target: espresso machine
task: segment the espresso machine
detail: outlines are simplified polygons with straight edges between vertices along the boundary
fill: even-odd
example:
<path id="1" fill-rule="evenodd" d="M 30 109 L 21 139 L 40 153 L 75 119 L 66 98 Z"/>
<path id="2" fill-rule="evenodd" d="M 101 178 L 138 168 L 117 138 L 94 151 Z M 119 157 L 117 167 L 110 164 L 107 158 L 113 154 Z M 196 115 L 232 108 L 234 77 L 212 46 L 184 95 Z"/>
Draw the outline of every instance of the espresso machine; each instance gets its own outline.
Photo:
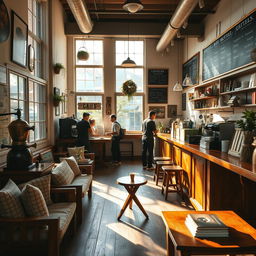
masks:
<path id="1" fill-rule="evenodd" d="M 7 155 L 7 166 L 6 170 L 15 170 L 23 171 L 28 170 L 34 167 L 35 165 L 32 161 L 32 156 L 31 152 L 29 148 L 32 147 L 36 147 L 36 143 L 28 145 L 27 140 L 29 133 L 30 130 L 34 130 L 35 126 L 29 126 L 29 124 L 25 121 L 21 119 L 21 110 L 17 108 L 17 112 L 13 113 L 8 113 L 0 114 L 0 116 L 13 115 L 11 114 L 17 115 L 17 119 L 11 122 L 8 126 L 8 130 L 12 140 L 12 145 L 6 145 L 2 144 L 0 148 L 10 148 L 10 150 Z"/>
<path id="2" fill-rule="evenodd" d="M 221 140 L 231 140 L 235 130 L 235 124 L 233 123 L 208 123 L 204 128 L 203 135 L 201 138 L 200 143 L 200 147 L 205 149 L 216 150 L 220 150 L 221 148 Z"/>

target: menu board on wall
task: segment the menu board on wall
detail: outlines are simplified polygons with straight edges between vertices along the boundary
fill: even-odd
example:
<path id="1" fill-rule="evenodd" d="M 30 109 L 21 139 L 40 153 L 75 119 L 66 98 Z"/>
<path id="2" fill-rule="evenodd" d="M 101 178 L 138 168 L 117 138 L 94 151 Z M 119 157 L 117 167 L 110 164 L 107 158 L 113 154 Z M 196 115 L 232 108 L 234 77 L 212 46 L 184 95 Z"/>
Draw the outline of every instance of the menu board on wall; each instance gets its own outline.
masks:
<path id="1" fill-rule="evenodd" d="M 168 85 L 168 69 L 149 69 L 148 72 L 148 85 Z"/>
<path id="2" fill-rule="evenodd" d="M 195 85 L 199 83 L 199 63 L 200 53 L 198 52 L 197 54 L 193 56 L 193 57 L 183 64 L 182 74 L 183 78 L 182 80 L 184 80 L 184 79 L 187 74 L 191 78 L 193 85 Z"/>
<path id="3" fill-rule="evenodd" d="M 244 19 L 219 38 L 206 48 L 203 51 L 203 80 L 206 80 L 252 62 L 251 56 L 251 52 L 256 46 L 256 10 Z"/>
<path id="4" fill-rule="evenodd" d="M 148 88 L 148 103 L 168 103 L 168 89 L 167 87 L 164 87 L 160 88 Z"/>

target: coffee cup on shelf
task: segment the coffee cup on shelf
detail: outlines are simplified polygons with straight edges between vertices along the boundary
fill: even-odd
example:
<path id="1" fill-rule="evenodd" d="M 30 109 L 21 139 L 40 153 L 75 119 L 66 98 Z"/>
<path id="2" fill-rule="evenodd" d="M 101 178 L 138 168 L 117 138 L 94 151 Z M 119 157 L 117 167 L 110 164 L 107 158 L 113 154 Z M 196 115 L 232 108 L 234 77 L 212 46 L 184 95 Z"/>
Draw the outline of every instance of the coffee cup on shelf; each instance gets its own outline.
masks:
<path id="1" fill-rule="evenodd" d="M 130 176 L 131 182 L 134 182 L 135 173 L 130 173 Z"/>

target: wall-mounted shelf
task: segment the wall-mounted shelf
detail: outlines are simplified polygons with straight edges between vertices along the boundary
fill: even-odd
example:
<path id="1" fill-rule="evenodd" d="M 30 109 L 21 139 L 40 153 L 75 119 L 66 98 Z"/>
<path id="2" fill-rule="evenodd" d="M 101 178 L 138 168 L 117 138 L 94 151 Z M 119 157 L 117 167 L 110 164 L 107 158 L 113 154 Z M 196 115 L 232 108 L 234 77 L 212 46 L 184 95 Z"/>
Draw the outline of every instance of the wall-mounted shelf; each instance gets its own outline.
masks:
<path id="1" fill-rule="evenodd" d="M 243 104 L 245 105 L 241 105 L 237 107 L 226 106 L 210 107 L 194 109 L 193 110 L 197 111 L 212 110 L 216 110 L 229 109 L 234 108 L 232 109 L 239 108 L 243 108 L 252 107 L 256 107 L 256 104 Z"/>
<path id="2" fill-rule="evenodd" d="M 235 94 L 243 92 L 256 90 L 256 87 L 252 87 L 250 88 L 246 88 L 234 91 L 221 92 L 220 95 L 222 95 Z"/>
<path id="3" fill-rule="evenodd" d="M 207 96 L 205 97 L 198 98 L 194 99 L 189 100 L 191 101 L 194 101 L 205 100 L 217 98 L 219 96 Z"/>

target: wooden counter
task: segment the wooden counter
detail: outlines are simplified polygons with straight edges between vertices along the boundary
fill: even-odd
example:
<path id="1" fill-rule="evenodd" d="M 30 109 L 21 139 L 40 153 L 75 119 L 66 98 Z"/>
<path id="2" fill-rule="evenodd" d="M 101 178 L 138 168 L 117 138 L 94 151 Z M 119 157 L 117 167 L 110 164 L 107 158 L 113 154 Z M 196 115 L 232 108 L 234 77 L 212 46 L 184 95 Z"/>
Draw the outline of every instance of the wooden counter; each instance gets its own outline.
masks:
<path id="1" fill-rule="evenodd" d="M 200 210 L 232 210 L 250 222 L 254 224 L 254 218 L 256 221 L 256 204 L 254 204 L 256 192 L 256 173 L 252 173 L 252 165 L 244 162 L 240 162 L 240 159 L 219 151 L 217 150 L 206 150 L 199 147 L 199 145 L 193 145 L 170 138 L 170 134 L 159 134 L 157 135 L 159 142 L 158 144 L 160 155 L 172 157 L 173 161 L 184 169 L 182 177 L 182 182 L 183 190 L 187 195 L 195 209 Z"/>

